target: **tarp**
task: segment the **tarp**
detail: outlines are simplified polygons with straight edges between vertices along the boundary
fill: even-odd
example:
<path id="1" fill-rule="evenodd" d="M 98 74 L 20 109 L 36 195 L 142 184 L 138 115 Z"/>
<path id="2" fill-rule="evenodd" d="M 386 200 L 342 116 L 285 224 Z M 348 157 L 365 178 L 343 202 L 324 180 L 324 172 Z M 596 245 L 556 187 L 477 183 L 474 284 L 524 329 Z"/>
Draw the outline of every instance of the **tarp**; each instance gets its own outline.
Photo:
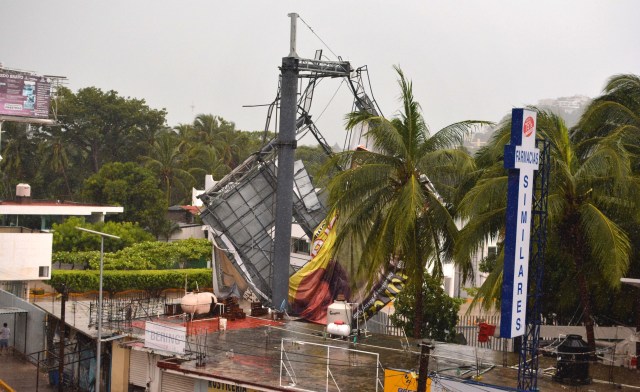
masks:
<path id="1" fill-rule="evenodd" d="M 331 258 L 334 253 L 330 251 L 335 243 L 336 236 L 334 227 L 337 217 L 331 216 L 324 220 L 315 232 L 311 260 L 291 277 L 289 281 L 289 300 L 293 313 L 309 321 L 322 324 L 326 323 L 327 308 L 339 294 L 343 294 L 347 301 L 356 304 L 355 319 L 368 319 L 390 302 L 394 300 L 399 292 L 404 288 L 407 277 L 400 269 L 394 268 L 378 274 L 370 290 L 360 290 L 356 293 L 352 293 L 350 289 L 353 285 L 352 279 L 339 261 Z M 368 282 L 358 282 L 355 287 L 366 288 Z"/>
<path id="2" fill-rule="evenodd" d="M 314 241 L 310 261 L 289 278 L 289 300 L 293 312 L 303 318 L 309 321 L 322 324 L 326 323 L 326 316 L 327 308 L 340 293 L 347 299 L 351 296 L 348 278 L 346 272 L 337 261 L 332 259 L 330 250 L 335 241 L 334 225 L 337 217 L 333 216 L 325 219 L 319 226 L 314 235 Z"/>

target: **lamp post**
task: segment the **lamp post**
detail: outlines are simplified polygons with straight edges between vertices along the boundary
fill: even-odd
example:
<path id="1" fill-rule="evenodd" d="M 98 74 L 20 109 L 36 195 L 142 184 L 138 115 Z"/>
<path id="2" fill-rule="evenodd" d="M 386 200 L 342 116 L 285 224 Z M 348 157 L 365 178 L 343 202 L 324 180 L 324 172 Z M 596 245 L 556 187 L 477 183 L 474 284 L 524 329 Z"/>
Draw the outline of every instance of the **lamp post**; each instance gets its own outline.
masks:
<path id="1" fill-rule="evenodd" d="M 104 250 L 104 238 L 107 237 L 117 239 L 121 237 L 80 227 L 76 227 L 76 229 L 101 236 L 100 262 L 99 273 L 99 290 L 98 309 L 97 316 L 98 320 L 97 333 L 96 367 L 95 390 L 96 392 L 100 392 L 101 360 L 101 341 L 102 323 L 103 283 L 103 272 Z"/>

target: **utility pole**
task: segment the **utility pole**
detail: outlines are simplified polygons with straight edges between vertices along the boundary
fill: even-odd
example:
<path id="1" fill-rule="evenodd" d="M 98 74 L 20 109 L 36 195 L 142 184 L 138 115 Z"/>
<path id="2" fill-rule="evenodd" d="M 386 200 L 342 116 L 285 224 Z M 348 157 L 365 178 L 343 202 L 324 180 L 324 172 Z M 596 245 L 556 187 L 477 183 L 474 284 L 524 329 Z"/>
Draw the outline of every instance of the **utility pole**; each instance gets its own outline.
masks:
<path id="1" fill-rule="evenodd" d="M 426 392 L 427 388 L 428 369 L 429 363 L 430 353 L 434 346 L 430 340 L 423 340 L 419 345 L 421 348 L 419 367 L 418 382 L 417 392 Z"/>

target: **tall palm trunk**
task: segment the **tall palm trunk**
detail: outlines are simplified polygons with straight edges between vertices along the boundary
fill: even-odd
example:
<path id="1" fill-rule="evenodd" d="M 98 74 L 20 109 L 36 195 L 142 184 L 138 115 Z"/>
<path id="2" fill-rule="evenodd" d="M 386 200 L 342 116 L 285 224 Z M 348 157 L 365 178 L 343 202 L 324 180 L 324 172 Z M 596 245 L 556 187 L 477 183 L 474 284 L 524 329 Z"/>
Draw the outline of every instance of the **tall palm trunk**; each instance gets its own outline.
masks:
<path id="1" fill-rule="evenodd" d="M 592 318 L 591 305 L 587 281 L 583 271 L 584 265 L 584 259 L 579 248 L 574 256 L 574 262 L 577 272 L 577 277 L 581 302 L 583 306 L 583 322 L 586 328 L 587 342 L 591 353 L 595 356 L 595 343 L 594 326 Z"/>
<path id="2" fill-rule="evenodd" d="M 635 305 L 636 311 L 636 329 L 637 335 L 640 335 L 640 293 L 639 293 L 637 294 L 636 295 L 636 301 Z M 640 355 L 640 341 L 636 341 L 636 356 Z M 636 365 L 637 369 L 640 369 L 640 360 L 638 360 Z"/>
<path id="3" fill-rule="evenodd" d="M 70 185 L 69 180 L 66 169 L 65 168 L 63 164 L 62 170 L 63 178 L 64 178 L 65 184 L 69 198 L 71 198 L 72 194 L 71 188 Z"/>
<path id="4" fill-rule="evenodd" d="M 416 278 L 415 307 L 413 331 L 413 337 L 417 339 L 422 338 L 423 311 L 423 284 L 424 278 L 422 273 L 418 273 L 418 278 Z"/>

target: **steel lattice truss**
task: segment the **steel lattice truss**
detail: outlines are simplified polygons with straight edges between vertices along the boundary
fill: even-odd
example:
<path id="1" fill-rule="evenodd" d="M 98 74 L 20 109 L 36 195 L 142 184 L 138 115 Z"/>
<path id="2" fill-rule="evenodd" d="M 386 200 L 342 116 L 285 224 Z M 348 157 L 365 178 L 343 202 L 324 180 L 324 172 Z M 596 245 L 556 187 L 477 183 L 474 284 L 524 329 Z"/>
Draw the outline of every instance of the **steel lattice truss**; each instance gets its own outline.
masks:
<path id="1" fill-rule="evenodd" d="M 534 173 L 534 185 L 532 213 L 531 247 L 530 251 L 531 259 L 531 269 L 529 287 L 526 329 L 520 351 L 519 359 L 518 390 L 527 391 L 537 391 L 538 355 L 538 348 L 541 319 L 541 308 L 540 299 L 542 295 L 542 285 L 544 270 L 544 255 L 546 248 L 547 232 L 548 198 L 550 163 L 550 144 L 548 140 L 537 139 L 537 143 L 541 153 L 540 169 Z"/>

